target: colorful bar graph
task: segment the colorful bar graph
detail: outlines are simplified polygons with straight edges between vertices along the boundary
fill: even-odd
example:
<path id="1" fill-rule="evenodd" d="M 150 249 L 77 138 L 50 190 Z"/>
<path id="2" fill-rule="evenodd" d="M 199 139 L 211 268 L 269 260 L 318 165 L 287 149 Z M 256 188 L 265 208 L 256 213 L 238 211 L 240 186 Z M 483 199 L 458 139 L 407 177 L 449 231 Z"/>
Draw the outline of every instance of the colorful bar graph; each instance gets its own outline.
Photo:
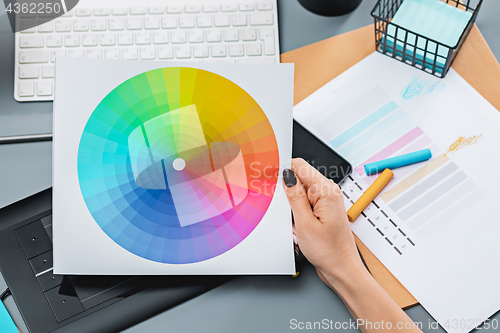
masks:
<path id="1" fill-rule="evenodd" d="M 478 187 L 446 156 L 441 154 L 441 150 L 407 115 L 394 101 L 387 101 L 383 106 L 370 112 L 365 112 L 365 116 L 340 133 L 329 140 L 330 145 L 353 165 L 355 173 L 360 176 L 368 186 L 376 179 L 377 175 L 367 176 L 362 165 L 423 149 L 429 148 L 434 156 L 431 160 L 413 164 L 394 170 L 394 177 L 380 197 L 403 221 L 408 221 L 411 229 L 418 230 L 428 222 L 422 219 L 428 219 L 439 211 L 436 204 L 441 202 L 440 209 L 446 209 L 468 193 L 458 193 L 454 189 L 465 189 L 472 191 Z M 336 115 L 341 119 L 348 116 L 346 111 Z"/>

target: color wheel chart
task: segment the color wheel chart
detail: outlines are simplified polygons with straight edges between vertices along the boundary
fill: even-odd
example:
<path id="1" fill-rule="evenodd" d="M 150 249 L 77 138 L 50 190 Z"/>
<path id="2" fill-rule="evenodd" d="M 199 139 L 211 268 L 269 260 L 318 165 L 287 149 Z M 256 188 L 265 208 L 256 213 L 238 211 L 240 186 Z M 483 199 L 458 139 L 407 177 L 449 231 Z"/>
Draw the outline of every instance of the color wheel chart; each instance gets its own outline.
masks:
<path id="1" fill-rule="evenodd" d="M 124 249 L 140 257 L 161 263 L 180 264 L 199 262 L 222 254 L 239 244 L 257 227 L 273 199 L 279 168 L 279 152 L 273 129 L 262 109 L 250 95 L 230 80 L 208 71 L 184 67 L 173 67 L 147 71 L 120 84 L 101 101 L 88 120 L 81 138 L 78 153 L 78 174 L 81 191 L 87 206 L 95 221 L 110 238 Z"/>
<path id="2" fill-rule="evenodd" d="M 430 161 L 418 163 L 393 170 L 394 177 L 381 194 L 364 212 L 363 216 L 374 228 L 377 234 L 385 239 L 400 255 L 409 245 L 414 246 L 418 239 L 410 234 L 414 234 L 423 238 L 433 228 L 425 228 L 432 223 L 439 223 L 439 218 L 444 216 L 448 219 L 460 212 L 462 199 L 470 205 L 471 199 L 478 201 L 485 195 L 476 185 L 449 157 L 442 153 L 439 147 L 408 116 L 388 95 L 381 87 L 376 87 L 363 94 L 358 98 L 332 114 L 321 122 L 316 124 L 315 129 L 323 138 L 327 138 L 330 145 L 352 163 L 354 170 L 352 176 L 342 185 L 347 210 L 379 174 L 366 176 L 363 166 L 364 164 L 426 148 L 431 149 L 433 157 Z"/>

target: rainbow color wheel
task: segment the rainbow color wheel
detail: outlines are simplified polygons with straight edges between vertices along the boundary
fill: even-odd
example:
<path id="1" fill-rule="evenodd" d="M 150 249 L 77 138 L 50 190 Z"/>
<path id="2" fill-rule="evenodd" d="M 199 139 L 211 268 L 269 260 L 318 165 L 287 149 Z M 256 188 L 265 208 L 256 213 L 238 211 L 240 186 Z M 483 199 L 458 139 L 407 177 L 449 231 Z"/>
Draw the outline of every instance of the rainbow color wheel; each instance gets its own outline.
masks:
<path id="1" fill-rule="evenodd" d="M 102 100 L 90 116 L 81 138 L 78 153 L 78 176 L 82 194 L 91 215 L 106 235 L 123 248 L 140 257 L 161 263 L 180 264 L 199 262 L 221 255 L 243 241 L 261 221 L 271 202 L 277 182 L 279 169 L 279 152 L 273 129 L 262 109 L 250 95 L 230 80 L 208 71 L 184 67 L 173 67 L 153 70 L 137 75 L 119 85 Z"/>

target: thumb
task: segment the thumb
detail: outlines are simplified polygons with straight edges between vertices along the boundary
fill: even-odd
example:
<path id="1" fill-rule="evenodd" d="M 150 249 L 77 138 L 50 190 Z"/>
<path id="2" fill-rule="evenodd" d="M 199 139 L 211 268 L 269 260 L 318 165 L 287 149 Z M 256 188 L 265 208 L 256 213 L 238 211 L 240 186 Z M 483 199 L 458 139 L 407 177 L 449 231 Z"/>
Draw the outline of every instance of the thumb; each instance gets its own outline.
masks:
<path id="1" fill-rule="evenodd" d="M 316 219 L 312 211 L 311 206 L 304 187 L 299 178 L 295 176 L 292 170 L 286 168 L 283 172 L 284 189 L 290 204 L 293 213 L 295 224 L 300 224 L 309 222 L 312 218 Z"/>

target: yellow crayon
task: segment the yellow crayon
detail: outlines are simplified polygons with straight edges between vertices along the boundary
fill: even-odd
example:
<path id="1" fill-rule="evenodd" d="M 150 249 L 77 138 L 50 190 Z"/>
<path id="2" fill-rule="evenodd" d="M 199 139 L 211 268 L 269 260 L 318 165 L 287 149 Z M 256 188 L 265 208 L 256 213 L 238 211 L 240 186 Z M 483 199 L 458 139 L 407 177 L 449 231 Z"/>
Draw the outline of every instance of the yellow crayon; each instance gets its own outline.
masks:
<path id="1" fill-rule="evenodd" d="M 347 212 L 348 220 L 353 223 L 361 213 L 374 199 L 388 183 L 392 178 L 394 174 L 390 169 L 385 169 L 366 191 L 364 193 L 353 205 Z"/>

